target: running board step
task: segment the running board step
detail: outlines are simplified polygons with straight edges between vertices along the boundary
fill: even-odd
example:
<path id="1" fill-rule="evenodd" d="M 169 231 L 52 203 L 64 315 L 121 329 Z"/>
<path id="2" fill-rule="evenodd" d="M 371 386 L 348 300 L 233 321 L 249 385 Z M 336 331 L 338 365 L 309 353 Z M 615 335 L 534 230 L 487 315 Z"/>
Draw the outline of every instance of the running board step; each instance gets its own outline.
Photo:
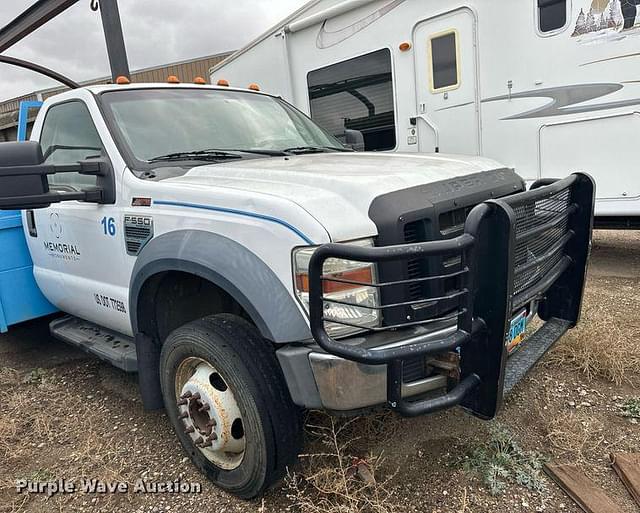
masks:
<path id="1" fill-rule="evenodd" d="M 75 346 L 127 372 L 137 372 L 137 362 L 135 342 L 132 338 L 104 328 L 90 322 L 70 316 L 66 316 L 52 321 L 49 326 L 51 334 L 56 338 Z"/>
<path id="2" fill-rule="evenodd" d="M 530 336 L 519 350 L 509 358 L 506 365 L 504 381 L 504 395 L 509 394 L 512 390 L 525 376 L 528 372 L 536 363 L 570 327 L 570 323 L 564 320 L 553 318 L 548 321 L 537 331 Z"/>

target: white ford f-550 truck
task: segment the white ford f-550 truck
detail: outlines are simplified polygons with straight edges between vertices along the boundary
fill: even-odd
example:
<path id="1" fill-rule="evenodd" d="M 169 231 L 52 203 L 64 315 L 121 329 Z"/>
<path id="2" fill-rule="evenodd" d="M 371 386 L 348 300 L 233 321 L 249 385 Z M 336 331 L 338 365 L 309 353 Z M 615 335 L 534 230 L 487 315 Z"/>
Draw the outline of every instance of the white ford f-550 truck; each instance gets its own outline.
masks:
<path id="1" fill-rule="evenodd" d="M 20 209 L 35 279 L 45 298 L 66 314 L 51 321 L 51 333 L 137 375 L 146 408 L 165 407 L 180 442 L 195 464 L 219 486 L 243 498 L 255 497 L 279 479 L 300 450 L 303 410 L 318 409 L 346 413 L 383 405 L 409 417 L 460 405 L 480 418 L 492 418 L 511 389 L 554 342 L 578 322 L 591 239 L 595 185 L 586 174 L 536 182 L 529 190 L 514 171 L 482 157 L 352 152 L 282 99 L 252 90 L 185 84 L 131 84 L 82 87 L 48 99 L 37 116 L 30 142 L 0 143 L 0 209 Z"/>

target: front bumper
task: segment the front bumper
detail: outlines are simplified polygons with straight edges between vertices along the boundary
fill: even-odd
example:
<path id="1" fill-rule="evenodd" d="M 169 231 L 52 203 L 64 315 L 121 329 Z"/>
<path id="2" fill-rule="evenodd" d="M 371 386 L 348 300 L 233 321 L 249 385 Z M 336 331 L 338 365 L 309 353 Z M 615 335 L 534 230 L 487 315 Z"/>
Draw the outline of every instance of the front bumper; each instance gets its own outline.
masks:
<path id="1" fill-rule="evenodd" d="M 372 248 L 359 248 L 342 244 L 327 244 L 317 249 L 310 262 L 310 318 L 313 337 L 324 354 L 310 350 L 306 355 L 320 406 L 331 409 L 350 409 L 370 405 L 386 395 L 386 405 L 404 415 L 413 416 L 436 411 L 460 404 L 481 418 L 492 418 L 498 411 L 504 395 L 579 318 L 593 222 L 594 184 L 588 175 L 574 174 L 564 180 L 534 184 L 531 190 L 480 204 L 468 214 L 463 234 L 452 239 Z M 456 274 L 461 283 L 457 292 L 441 297 L 425 297 L 373 307 L 385 314 L 387 310 L 448 301 L 438 317 L 391 324 L 369 329 L 372 338 L 384 334 L 401 334 L 401 341 L 379 347 L 332 339 L 325 329 L 325 322 L 349 323 L 325 317 L 325 303 L 333 301 L 323 295 L 323 281 L 341 281 L 322 274 L 325 260 L 335 258 L 376 263 L 457 256 L 462 264 Z M 404 378 L 405 364 L 416 358 L 439 357 L 448 353 L 458 353 L 460 360 L 458 380 L 448 379 L 443 391 L 426 397 L 420 390 L 416 401 Z M 539 302 L 539 315 L 543 324 L 513 357 L 508 358 L 508 332 L 511 318 L 530 302 Z M 424 281 L 442 282 L 450 276 L 438 273 L 408 280 L 372 284 L 380 289 Z M 455 326 L 451 331 L 435 331 L 433 326 L 449 321 Z M 419 334 L 407 330 L 418 327 L 425 330 Z M 449 302 L 453 296 L 458 301 L 452 310 Z M 421 383 L 427 389 L 434 383 Z"/>
<path id="2" fill-rule="evenodd" d="M 308 346 L 287 346 L 276 352 L 295 403 L 306 408 L 323 409 L 339 412 L 352 411 L 386 404 L 387 398 L 387 367 L 383 365 L 369 365 L 360 363 L 327 353 L 317 345 Z M 379 351 L 395 346 L 406 344 L 406 340 L 416 336 L 426 336 L 433 341 L 455 331 L 455 325 L 448 325 L 435 330 L 427 330 L 422 327 L 415 327 L 391 333 L 383 333 L 372 335 L 351 337 L 348 342 L 353 345 L 372 347 Z M 436 391 L 446 391 L 448 384 L 448 377 L 443 374 L 434 374 L 402 384 L 402 395 L 405 399 Z"/>

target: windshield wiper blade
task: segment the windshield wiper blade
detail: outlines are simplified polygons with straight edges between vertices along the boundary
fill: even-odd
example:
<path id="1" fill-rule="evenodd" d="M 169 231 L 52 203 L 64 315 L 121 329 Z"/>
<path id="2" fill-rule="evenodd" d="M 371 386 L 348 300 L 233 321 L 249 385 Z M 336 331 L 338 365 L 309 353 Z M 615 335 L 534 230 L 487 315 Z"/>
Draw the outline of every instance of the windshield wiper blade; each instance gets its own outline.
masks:
<path id="1" fill-rule="evenodd" d="M 284 149 L 283 152 L 290 153 L 300 153 L 298 154 L 307 153 L 322 153 L 328 151 L 328 149 L 323 147 L 311 146 L 300 146 L 298 147 L 293 147 Z"/>
<path id="2" fill-rule="evenodd" d="M 177 152 L 153 157 L 147 161 L 152 162 L 178 160 L 211 160 L 234 159 L 242 158 L 242 156 L 235 153 L 225 151 L 213 150 L 197 150 L 193 151 Z"/>
<path id="3" fill-rule="evenodd" d="M 229 151 L 239 152 L 253 154 L 269 156 L 287 156 L 286 152 L 281 150 L 261 149 L 230 149 Z"/>
<path id="4" fill-rule="evenodd" d="M 340 152 L 354 152 L 356 151 L 352 148 L 346 147 L 337 147 L 327 146 L 324 148 Z"/>
<path id="5" fill-rule="evenodd" d="M 351 150 L 347 148 L 336 147 L 330 146 L 302 146 L 298 147 L 294 147 L 281 150 L 284 152 L 297 154 L 312 153 L 322 153 L 330 151 L 350 152 Z"/>

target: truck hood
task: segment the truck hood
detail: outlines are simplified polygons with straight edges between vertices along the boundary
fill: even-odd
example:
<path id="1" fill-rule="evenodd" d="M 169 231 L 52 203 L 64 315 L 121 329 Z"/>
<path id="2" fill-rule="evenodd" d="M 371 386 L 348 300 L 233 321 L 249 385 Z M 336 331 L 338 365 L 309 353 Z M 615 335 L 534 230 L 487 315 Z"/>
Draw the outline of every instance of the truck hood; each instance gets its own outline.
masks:
<path id="1" fill-rule="evenodd" d="M 438 154 L 364 153 L 323 153 L 297 156 L 251 159 L 220 164 L 195 167 L 182 176 L 162 181 L 194 187 L 217 188 L 229 188 L 257 195 L 271 195 L 294 202 L 316 219 L 327 231 L 334 242 L 376 235 L 377 229 L 368 214 L 371 203 L 377 196 L 398 190 L 503 167 L 496 162 L 486 158 Z M 294 225 L 296 220 L 286 220 Z"/>

